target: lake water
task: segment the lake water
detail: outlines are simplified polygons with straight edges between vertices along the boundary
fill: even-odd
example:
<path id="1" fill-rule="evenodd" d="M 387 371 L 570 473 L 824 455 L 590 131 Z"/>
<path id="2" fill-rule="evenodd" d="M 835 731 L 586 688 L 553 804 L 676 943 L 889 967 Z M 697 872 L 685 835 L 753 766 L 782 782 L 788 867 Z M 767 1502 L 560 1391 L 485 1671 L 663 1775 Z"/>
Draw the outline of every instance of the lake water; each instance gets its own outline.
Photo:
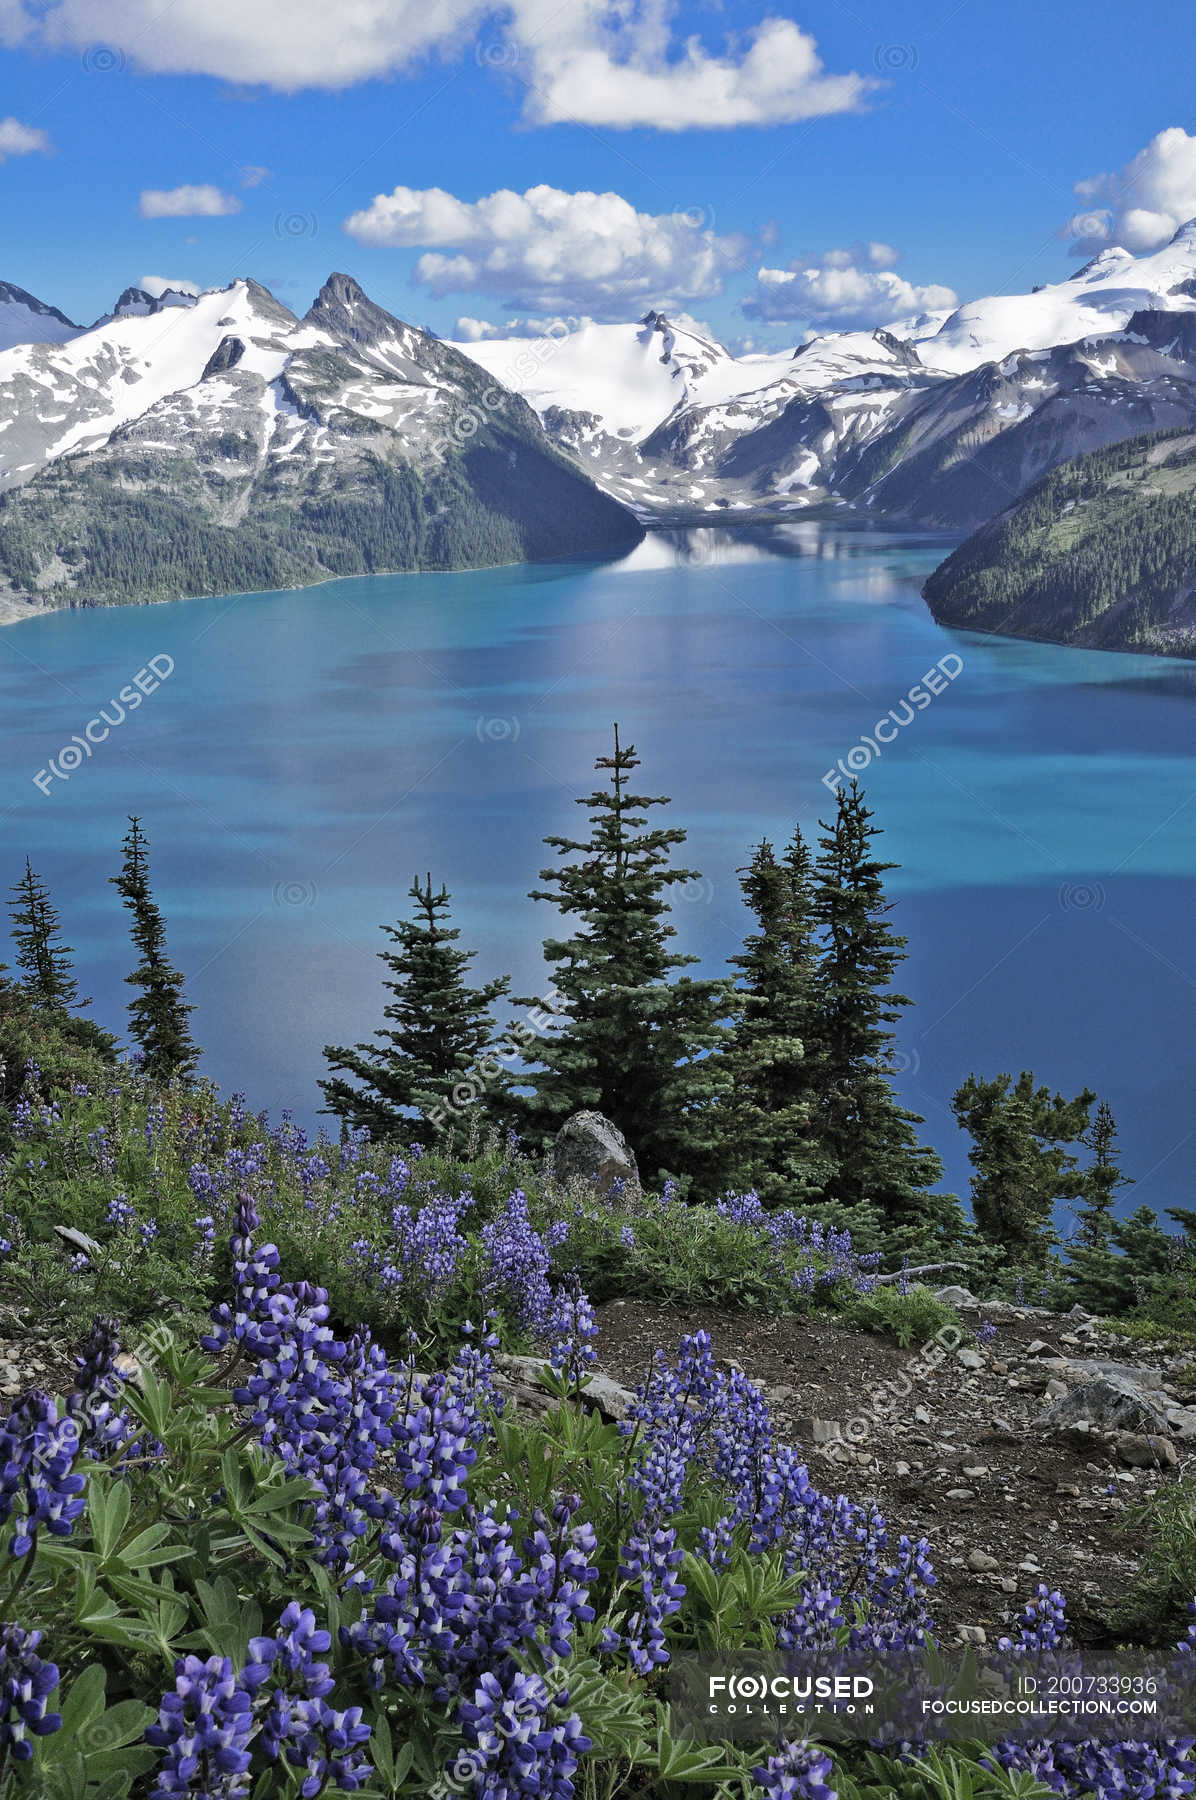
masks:
<path id="1" fill-rule="evenodd" d="M 647 791 L 673 795 L 673 819 L 691 832 L 684 859 L 703 873 L 676 905 L 680 942 L 716 969 L 745 929 L 735 872 L 761 834 L 779 840 L 834 810 L 823 775 L 852 754 L 885 835 L 897 924 L 911 942 L 902 986 L 917 1000 L 902 1029 L 902 1091 L 947 1159 L 951 1187 L 966 1192 L 966 1150 L 948 1103 L 966 1074 L 1024 1068 L 1069 1093 L 1087 1083 L 1111 1102 L 1121 1126 L 1133 1204 L 1191 1204 L 1196 1072 L 1196 665 L 982 639 L 937 628 L 917 592 L 950 540 L 810 520 L 775 532 L 655 534 L 623 561 L 354 580 L 293 592 L 46 616 L 0 631 L 0 792 L 7 887 L 28 853 L 51 886 L 99 1020 L 121 1026 L 129 955 L 114 874 L 127 813 L 144 816 L 173 957 L 185 972 L 207 1074 L 263 1105 L 315 1122 L 322 1043 L 366 1036 L 378 1021 L 380 924 L 403 913 L 414 872 L 446 880 L 479 976 L 510 971 L 518 993 L 543 990 L 539 945 L 555 915 L 524 897 L 545 860 L 541 836 L 584 826 L 578 806 L 615 719 L 640 752 Z M 60 752 L 152 660 L 170 674 L 72 771 Z M 941 659 L 952 678 L 923 709 L 900 705 L 914 684 Z M 890 709 L 915 715 L 876 756 L 864 741 Z"/>

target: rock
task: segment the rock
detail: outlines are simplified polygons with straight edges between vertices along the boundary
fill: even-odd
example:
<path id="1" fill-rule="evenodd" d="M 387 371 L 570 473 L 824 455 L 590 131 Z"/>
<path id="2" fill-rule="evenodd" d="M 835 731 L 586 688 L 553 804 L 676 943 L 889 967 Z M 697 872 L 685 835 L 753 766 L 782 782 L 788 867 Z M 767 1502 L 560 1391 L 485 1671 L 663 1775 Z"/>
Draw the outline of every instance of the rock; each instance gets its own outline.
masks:
<path id="1" fill-rule="evenodd" d="M 627 1193 L 640 1193 L 640 1180 L 635 1157 L 619 1128 L 599 1112 L 583 1111 L 569 1117 L 557 1133 L 552 1152 L 553 1175 L 562 1185 L 576 1179 L 595 1184 L 603 1195 L 609 1193 L 617 1179 L 625 1182 Z"/>
<path id="2" fill-rule="evenodd" d="M 1196 1437 L 1196 1408 L 1186 1407 L 1168 1407 L 1167 1412 L 1167 1420 L 1173 1430 L 1182 1438 Z"/>
<path id="3" fill-rule="evenodd" d="M 914 1412 L 914 1416 L 917 1422 L 925 1425 L 931 1423 L 931 1414 L 925 1406 L 921 1405 L 916 1405 Z"/>
<path id="4" fill-rule="evenodd" d="M 972 1489 L 964 1487 L 957 1487 L 947 1491 L 945 1498 L 949 1501 L 960 1503 L 970 1502 L 975 1499 L 975 1494 Z"/>
<path id="5" fill-rule="evenodd" d="M 1063 1399 L 1070 1391 L 1066 1383 L 1058 1378 L 1053 1377 L 1046 1383 L 1045 1396 L 1048 1400 Z"/>
<path id="6" fill-rule="evenodd" d="M 1080 1383 L 1065 1396 L 1056 1400 L 1033 1422 L 1034 1430 L 1059 1431 L 1080 1425 L 1115 1431 L 1166 1433 L 1168 1428 L 1163 1410 L 1138 1387 L 1115 1374 L 1098 1374 Z"/>
<path id="7" fill-rule="evenodd" d="M 1058 1352 L 1044 1340 L 1036 1338 L 1028 1345 L 1026 1355 L 1033 1357 L 1058 1357 Z"/>
<path id="8" fill-rule="evenodd" d="M 72 1227 L 56 1224 L 52 1229 L 61 1240 L 75 1251 L 91 1257 L 99 1255 L 102 1249 L 99 1243 L 85 1233 Z"/>
<path id="9" fill-rule="evenodd" d="M 1121 1432 L 1114 1437 L 1116 1452 L 1120 1459 L 1131 1467 L 1146 1468 L 1174 1467 L 1178 1461 L 1177 1453 L 1170 1436 L 1141 1435 Z"/>
<path id="10" fill-rule="evenodd" d="M 983 1550 L 977 1548 L 970 1551 L 967 1558 L 968 1567 L 975 1572 L 982 1573 L 995 1573 L 999 1567 L 998 1560 Z"/>
<path id="11" fill-rule="evenodd" d="M 627 1419 L 636 1398 L 631 1391 L 606 1375 L 600 1373 L 591 1376 L 581 1383 L 580 1392 L 582 1399 L 590 1404 L 609 1422 L 619 1422 Z"/>
<path id="12" fill-rule="evenodd" d="M 979 1646 L 985 1645 L 987 1641 L 985 1629 L 981 1626 L 972 1626 L 962 1625 L 957 1628 L 957 1636 L 960 1641 L 966 1644 L 973 1644 Z"/>
<path id="13" fill-rule="evenodd" d="M 519 1355 L 499 1352 L 494 1358 L 495 1366 L 498 1371 L 526 1384 L 534 1385 L 538 1383 L 547 1363 L 547 1357 Z M 429 1378 L 417 1376 L 417 1380 Z"/>
<path id="14" fill-rule="evenodd" d="M 1161 1369 L 1145 1365 L 1134 1365 L 1103 1358 L 1070 1359 L 1066 1369 L 1072 1379 L 1084 1380 L 1096 1376 L 1108 1376 L 1122 1380 L 1135 1387 L 1147 1390 L 1161 1390 L 1165 1381 Z"/>
<path id="15" fill-rule="evenodd" d="M 934 1299 L 944 1304 L 956 1307 L 974 1307 L 980 1304 L 972 1294 L 967 1289 L 957 1285 L 949 1285 L 934 1291 Z"/>
<path id="16" fill-rule="evenodd" d="M 967 1347 L 956 1350 L 956 1360 L 967 1370 L 977 1372 L 985 1367 L 983 1356 L 977 1351 Z"/>

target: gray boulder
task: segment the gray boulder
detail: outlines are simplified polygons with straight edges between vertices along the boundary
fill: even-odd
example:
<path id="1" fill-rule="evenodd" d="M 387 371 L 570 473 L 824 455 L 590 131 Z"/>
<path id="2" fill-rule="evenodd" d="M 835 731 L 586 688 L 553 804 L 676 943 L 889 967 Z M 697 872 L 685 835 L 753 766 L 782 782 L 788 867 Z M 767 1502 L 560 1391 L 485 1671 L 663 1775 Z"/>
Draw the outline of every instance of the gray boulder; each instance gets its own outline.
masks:
<path id="1" fill-rule="evenodd" d="M 1116 1435 L 1113 1441 L 1118 1456 L 1127 1466 L 1147 1469 L 1175 1467 L 1178 1461 L 1178 1455 L 1170 1437 L 1144 1434 L 1122 1433 Z"/>
<path id="2" fill-rule="evenodd" d="M 75 1251 L 91 1258 L 101 1254 L 101 1245 L 87 1234 L 73 1227 L 58 1224 L 53 1227 L 55 1233 L 63 1243 Z"/>
<path id="3" fill-rule="evenodd" d="M 629 1194 L 640 1192 L 640 1180 L 635 1156 L 618 1127 L 598 1111 L 582 1111 L 567 1118 L 555 1138 L 552 1155 L 553 1173 L 557 1181 L 564 1184 L 577 1180 L 595 1184 L 601 1193 L 608 1194 L 617 1180 L 623 1181 Z"/>
<path id="4" fill-rule="evenodd" d="M 1097 1374 L 1089 1377 L 1050 1405 L 1034 1422 L 1035 1430 L 1060 1431 L 1079 1425 L 1110 1431 L 1168 1435 L 1166 1416 L 1154 1398 L 1121 1375 Z"/>

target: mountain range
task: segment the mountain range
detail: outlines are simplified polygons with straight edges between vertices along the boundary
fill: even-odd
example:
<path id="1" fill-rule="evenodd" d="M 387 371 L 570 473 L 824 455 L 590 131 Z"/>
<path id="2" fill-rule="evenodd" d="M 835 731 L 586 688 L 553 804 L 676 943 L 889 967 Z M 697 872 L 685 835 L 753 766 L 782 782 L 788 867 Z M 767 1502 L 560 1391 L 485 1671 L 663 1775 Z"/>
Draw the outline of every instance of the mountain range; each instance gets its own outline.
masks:
<path id="1" fill-rule="evenodd" d="M 302 319 L 251 279 L 200 294 L 127 288 L 112 310 L 86 329 L 22 289 L 0 283 L 0 565 L 0 611 L 304 584 L 327 576 L 620 551 L 651 524 L 789 519 L 830 506 L 967 533 L 1006 513 L 1061 463 L 1133 437 L 1196 427 L 1196 220 L 1148 257 L 1110 247 L 1061 282 L 877 330 L 830 333 L 785 350 L 737 356 L 689 323 L 652 312 L 632 324 L 586 324 L 559 335 L 449 343 L 390 316 L 345 275 L 332 275 Z"/>
<path id="2" fill-rule="evenodd" d="M 18 618 L 30 609 L 307 585 L 331 576 L 409 569 L 454 568 L 601 552 L 632 546 L 643 533 L 632 514 L 594 485 L 547 436 L 530 406 L 456 350 L 378 309 L 348 276 L 333 275 L 302 321 L 252 280 L 196 296 L 125 291 L 113 312 L 84 332 L 50 313 L 60 337 L 10 346 L 0 358 L 0 611 Z M 47 312 L 32 301 L 28 328 L 43 333 Z"/>
<path id="3" fill-rule="evenodd" d="M 789 515 L 836 500 L 927 525 L 969 531 L 1014 500 L 1059 461 L 1133 434 L 1196 422 L 1196 224 L 1193 220 L 1163 250 L 1137 259 L 1122 249 L 1108 248 L 1064 281 L 1023 295 L 989 297 L 905 326 L 824 335 L 788 351 L 734 357 L 718 343 L 652 312 L 636 326 L 590 324 L 560 339 L 505 339 L 459 346 L 535 406 L 549 434 L 646 523 L 705 513 Z"/>

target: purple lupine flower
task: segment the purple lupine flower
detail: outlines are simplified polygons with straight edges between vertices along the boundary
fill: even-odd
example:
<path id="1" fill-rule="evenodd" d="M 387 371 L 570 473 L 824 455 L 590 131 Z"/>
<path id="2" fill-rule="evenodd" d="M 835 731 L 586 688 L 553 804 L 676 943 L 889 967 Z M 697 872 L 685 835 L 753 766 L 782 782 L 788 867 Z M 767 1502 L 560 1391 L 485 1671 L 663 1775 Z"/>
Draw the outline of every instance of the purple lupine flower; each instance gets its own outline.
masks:
<path id="1" fill-rule="evenodd" d="M 125 1194 L 121 1193 L 113 1197 L 109 1202 L 106 1212 L 106 1222 L 114 1226 L 118 1232 L 126 1232 L 136 1222 L 136 1210 Z"/>
<path id="2" fill-rule="evenodd" d="M 473 1774 L 469 1790 L 473 1800 L 523 1800 L 523 1796 L 542 1796 L 544 1800 L 573 1800 L 573 1776 L 581 1756 L 592 1747 L 576 1714 L 566 1714 L 568 1692 L 552 1693 L 541 1676 L 515 1669 L 503 1680 L 489 1670 L 482 1674 L 470 1701 L 461 1702 L 459 1710 L 468 1744 L 474 1746 L 482 1760 L 482 1769 Z"/>
<path id="3" fill-rule="evenodd" d="M 39 1658 L 37 1651 L 43 1637 L 40 1631 L 24 1631 L 17 1623 L 0 1624 L 0 1768 L 9 1753 L 15 1762 L 29 1761 L 33 1754 L 32 1738 L 49 1735 L 62 1728 L 61 1715 L 47 1711 L 47 1702 L 60 1682 L 56 1665 Z"/>
<path id="4" fill-rule="evenodd" d="M 33 1551 L 42 1528 L 57 1536 L 70 1536 L 75 1521 L 83 1511 L 85 1478 L 73 1471 L 79 1451 L 78 1423 L 70 1417 L 59 1418 L 55 1403 L 42 1391 L 32 1389 L 18 1401 L 8 1419 L 0 1422 L 0 1526 L 15 1521 L 8 1553 L 19 1558 Z"/>
<path id="5" fill-rule="evenodd" d="M 552 1259 L 542 1238 L 531 1225 L 526 1194 L 518 1188 L 508 1198 L 506 1209 L 482 1229 L 481 1237 L 485 1263 L 482 1286 L 488 1299 L 496 1304 L 533 1337 L 543 1338 L 547 1329 L 552 1305 L 552 1288 L 548 1277 Z"/>
<path id="6" fill-rule="evenodd" d="M 804 1740 L 781 1744 L 777 1754 L 769 1758 L 766 1764 L 752 1769 L 753 1778 L 761 1792 L 773 1800 L 836 1800 L 835 1790 L 830 1786 L 832 1767 L 829 1757 L 820 1745 Z"/>
<path id="7" fill-rule="evenodd" d="M 66 1412 L 76 1422 L 81 1446 L 88 1455 L 98 1458 L 109 1452 L 129 1435 L 130 1426 L 128 1415 L 118 1410 L 112 1403 L 120 1394 L 124 1379 L 116 1368 L 116 1358 L 120 1352 L 120 1342 L 115 1321 L 97 1316 L 77 1361 L 74 1386 L 66 1401 Z"/>
<path id="8" fill-rule="evenodd" d="M 578 1389 L 585 1377 L 598 1363 L 593 1341 L 597 1336 L 598 1328 L 591 1305 L 581 1288 L 580 1281 L 574 1276 L 570 1282 L 556 1292 L 546 1331 L 550 1344 L 550 1360 L 554 1369 L 567 1377 L 573 1389 Z"/>
<path id="9" fill-rule="evenodd" d="M 176 1662 L 174 1688 L 163 1696 L 157 1722 L 146 1729 L 146 1742 L 167 1752 L 162 1765 L 156 1772 L 149 1800 L 176 1800 L 177 1796 L 210 1796 L 212 1800 L 240 1800 L 249 1793 L 251 1754 L 249 1746 L 254 1727 L 253 1693 L 235 1673 L 230 1658 L 212 1655 L 206 1661 L 190 1654 Z"/>

